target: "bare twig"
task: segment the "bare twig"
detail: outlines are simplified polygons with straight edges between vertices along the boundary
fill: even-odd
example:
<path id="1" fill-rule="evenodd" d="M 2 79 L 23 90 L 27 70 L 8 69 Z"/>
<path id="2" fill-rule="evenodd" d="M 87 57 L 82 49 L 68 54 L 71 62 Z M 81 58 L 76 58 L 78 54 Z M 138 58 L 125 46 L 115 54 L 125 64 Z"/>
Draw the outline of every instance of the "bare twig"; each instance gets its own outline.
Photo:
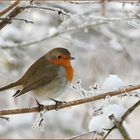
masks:
<path id="1" fill-rule="evenodd" d="M 64 33 L 74 32 L 81 29 L 88 28 L 92 28 L 96 26 L 103 25 L 101 24 L 106 24 L 110 22 L 126 21 L 129 20 L 136 19 L 136 17 L 126 17 L 122 18 L 98 18 L 96 22 L 92 23 L 90 23 L 79 25 L 74 27 L 70 27 L 66 29 L 61 31 L 62 30 L 58 31 L 60 30 L 57 31 L 53 34 L 47 37 L 45 37 L 41 39 L 33 41 L 32 41 L 25 43 L 19 44 L 12 46 L 1 46 L 2 49 L 9 49 L 24 47 L 32 45 L 39 43 L 40 43 L 49 39 L 56 37 L 56 36 L 66 34 Z"/>
<path id="2" fill-rule="evenodd" d="M 67 140 L 71 140 L 83 137 L 84 136 L 91 134 L 96 134 L 100 136 L 103 136 L 105 134 L 103 133 L 104 132 L 100 133 L 96 131 L 89 131 L 91 132 L 86 132 L 79 135 L 77 135 L 67 139 Z"/>
<path id="3" fill-rule="evenodd" d="M 73 106 L 78 105 L 85 103 L 88 103 L 89 102 L 98 100 L 103 99 L 107 96 L 114 96 L 118 95 L 132 91 L 140 89 L 140 85 L 136 85 L 132 86 L 129 86 L 115 91 L 107 92 L 106 93 L 95 96 L 90 97 L 82 99 L 80 99 L 72 101 L 67 102 L 59 105 L 58 108 L 59 109 L 65 108 Z M 0 111 L 0 115 L 10 115 L 15 114 L 30 113 L 37 112 L 39 109 L 39 107 L 33 107 L 29 108 L 16 109 L 6 110 L 2 110 Z M 42 109 L 45 109 L 49 111 L 51 110 L 55 110 L 56 109 L 56 105 L 47 105 Z"/>
<path id="4" fill-rule="evenodd" d="M 99 25 L 108 23 L 103 21 L 101 22 L 96 23 L 89 25 L 90 24 L 86 25 L 83 25 L 76 27 L 69 28 L 63 31 L 58 32 L 60 31 L 58 31 L 50 36 L 42 38 L 42 39 L 37 40 L 26 43 L 19 44 L 14 46 L 1 46 L 2 49 L 11 49 L 15 48 L 19 47 L 17 48 L 29 46 L 40 43 L 49 39 L 56 37 L 56 36 L 64 34 L 69 32 L 73 32 L 79 29 L 87 28 Z"/>
<path id="5" fill-rule="evenodd" d="M 51 7 L 40 6 L 34 5 L 30 5 L 23 8 L 25 8 L 30 9 L 28 8 L 33 9 L 39 9 L 46 10 L 50 11 L 57 12 L 58 15 L 62 15 L 60 14 L 70 17 L 71 13 L 69 13 L 63 10 L 63 9 Z"/>
<path id="6" fill-rule="evenodd" d="M 18 6 L 16 7 L 6 16 L 7 18 L 0 22 L 0 30 L 5 27 L 5 26 L 11 22 L 11 18 L 13 18 L 17 16 L 19 14 L 25 9 L 23 8 L 22 8 Z"/>
<path id="7" fill-rule="evenodd" d="M 103 129 L 108 131 L 103 138 L 103 140 L 105 140 L 110 133 L 117 127 L 113 126 L 112 128 L 108 129 Z"/>
<path id="8" fill-rule="evenodd" d="M 10 18 L 6 17 L 8 18 L 0 18 L 0 20 L 9 20 L 9 18 L 11 23 L 12 20 L 23 21 L 26 23 L 32 23 L 33 25 L 34 22 L 30 20 L 18 18 Z"/>
<path id="9" fill-rule="evenodd" d="M 122 122 L 127 118 L 129 114 L 133 112 L 140 104 L 140 100 L 137 102 L 125 112 L 126 113 L 122 116 L 121 121 Z"/>
<path id="10" fill-rule="evenodd" d="M 9 117 L 6 117 L 0 116 L 0 119 L 5 119 L 3 120 L 9 121 L 10 120 Z"/>
<path id="11" fill-rule="evenodd" d="M 127 140 L 130 139 L 130 138 L 127 132 L 121 122 L 117 120 L 113 114 L 109 116 L 109 119 L 113 121 L 115 127 L 119 130 L 123 137 L 123 138 Z"/>
<path id="12" fill-rule="evenodd" d="M 113 119 L 111 114 L 110 118 L 111 117 L 114 121 L 114 126 L 113 127 L 109 129 L 105 129 L 105 130 L 109 130 L 106 134 L 103 139 L 106 139 L 108 135 L 113 131 L 111 130 L 117 129 L 115 128 L 119 129 L 119 130 L 125 139 L 130 139 L 129 136 L 126 131 L 124 127 L 123 128 L 123 124 L 124 120 L 128 117 L 128 114 L 129 116 L 131 112 L 132 113 L 140 104 L 140 100 L 137 102 L 126 111 L 121 118 L 121 121 L 117 121 L 114 116 L 113 114 Z"/>
<path id="13" fill-rule="evenodd" d="M 73 4 L 93 4 L 100 3 L 103 1 L 99 0 L 69 0 L 68 2 L 72 3 Z M 113 2 L 124 3 L 131 4 L 135 3 L 139 3 L 139 0 L 103 0 L 106 2 Z"/>
<path id="14" fill-rule="evenodd" d="M 20 0 L 17 0 L 10 5 L 1 11 L 0 12 L 0 18 L 2 16 L 12 9 L 20 3 Z"/>

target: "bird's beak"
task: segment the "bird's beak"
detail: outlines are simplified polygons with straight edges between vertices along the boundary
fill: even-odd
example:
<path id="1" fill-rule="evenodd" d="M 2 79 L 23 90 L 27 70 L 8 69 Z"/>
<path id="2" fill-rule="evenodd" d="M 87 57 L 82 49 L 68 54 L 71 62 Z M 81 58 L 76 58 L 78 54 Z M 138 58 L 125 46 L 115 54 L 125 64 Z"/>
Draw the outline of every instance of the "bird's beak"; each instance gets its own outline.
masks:
<path id="1" fill-rule="evenodd" d="M 69 59 L 70 60 L 74 60 L 75 58 L 70 56 Z"/>

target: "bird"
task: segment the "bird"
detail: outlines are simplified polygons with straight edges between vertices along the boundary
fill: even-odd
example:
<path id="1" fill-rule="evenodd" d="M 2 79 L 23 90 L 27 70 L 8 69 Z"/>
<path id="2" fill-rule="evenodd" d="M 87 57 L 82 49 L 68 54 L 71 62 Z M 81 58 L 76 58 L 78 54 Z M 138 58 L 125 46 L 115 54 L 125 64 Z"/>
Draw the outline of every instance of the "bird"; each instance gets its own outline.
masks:
<path id="1" fill-rule="evenodd" d="M 59 97 L 70 85 L 73 79 L 74 75 L 74 71 L 73 67 L 71 63 L 71 60 L 75 59 L 75 58 L 71 56 L 71 54 L 69 50 L 65 48 L 58 47 L 51 50 L 47 53 L 41 57 L 31 65 L 28 69 L 19 80 L 16 81 L 5 86 L 0 88 L 0 91 L 6 90 L 14 87 L 21 86 L 22 88 L 16 91 L 16 93 L 12 96 L 15 97 L 15 98 L 24 94 L 28 93 L 30 91 L 34 91 L 30 93 L 36 100 L 38 104 L 39 105 L 40 105 L 38 101 L 39 100 L 46 100 L 51 99 L 56 102 L 55 98 Z"/>

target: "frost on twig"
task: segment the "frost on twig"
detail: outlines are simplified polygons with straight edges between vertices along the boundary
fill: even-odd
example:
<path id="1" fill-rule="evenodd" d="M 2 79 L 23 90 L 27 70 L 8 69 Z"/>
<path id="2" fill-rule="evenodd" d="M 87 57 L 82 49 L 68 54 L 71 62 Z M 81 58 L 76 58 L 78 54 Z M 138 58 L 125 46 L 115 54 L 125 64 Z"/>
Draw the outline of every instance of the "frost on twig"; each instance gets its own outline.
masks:
<path id="1" fill-rule="evenodd" d="M 72 106 L 79 105 L 85 103 L 92 102 L 90 101 L 95 101 L 99 100 L 104 99 L 109 96 L 111 97 L 115 96 L 126 93 L 132 91 L 140 89 L 140 85 L 133 85 L 135 86 L 131 86 L 123 87 L 117 90 L 117 89 L 112 91 L 104 92 L 103 91 L 99 93 L 98 94 L 98 95 L 88 97 L 76 100 L 70 101 L 68 101 L 64 104 L 60 104 L 58 107 L 58 109 L 61 109 L 66 108 Z M 0 115 L 10 115 L 15 114 L 30 113 L 37 112 L 39 108 L 37 107 L 33 107 L 29 108 L 15 109 L 4 110 L 1 110 L 0 113 Z M 45 105 L 43 109 L 47 109 L 48 111 L 53 110 L 57 109 L 56 108 L 56 105 Z M 112 98 L 114 99 L 116 97 Z"/>
<path id="2" fill-rule="evenodd" d="M 0 18 L 1 22 L 3 20 L 11 20 L 8 22 L 12 23 L 10 22 L 14 20 L 17 21 L 22 21 L 26 23 L 30 23 L 33 24 L 34 22 L 30 20 L 18 18 L 11 18 L 8 17 L 4 18 Z"/>
<path id="3" fill-rule="evenodd" d="M 50 11 L 55 12 L 64 20 L 65 18 L 69 18 L 71 15 L 71 13 L 65 11 L 65 10 L 58 8 L 50 7 L 40 6 L 34 5 L 30 5 L 23 8 L 32 9 L 39 9 L 46 10 Z"/>
<path id="4" fill-rule="evenodd" d="M 98 93 L 102 92 L 98 89 L 98 85 L 96 82 L 94 86 L 89 86 L 89 90 L 85 90 L 83 87 L 82 89 L 81 80 L 78 80 L 75 85 L 72 85 L 73 90 L 77 93 L 82 95 L 84 98 L 89 97 L 93 95 L 98 95 Z"/>
<path id="5" fill-rule="evenodd" d="M 44 114 L 45 116 L 45 111 L 41 112 L 40 111 L 37 115 L 37 117 L 34 124 L 33 124 L 32 128 L 40 128 L 40 131 L 44 131 L 44 125 L 45 121 Z"/>
<path id="6" fill-rule="evenodd" d="M 46 37 L 44 37 L 40 39 L 35 40 L 11 46 L 1 46 L 1 48 L 5 49 L 20 48 L 36 44 L 40 43 L 44 41 L 46 41 L 55 37 L 68 33 L 76 32 L 76 31 L 84 29 L 93 28 L 96 26 L 100 26 L 100 25 L 112 23 L 119 22 L 126 22 L 133 21 L 133 19 L 137 19 L 137 17 L 135 15 L 122 17 L 113 17 L 115 18 L 111 17 L 110 18 L 108 17 L 100 17 L 102 16 L 98 17 L 93 15 L 86 15 L 88 16 L 82 15 L 74 15 L 76 16 L 72 16 L 66 20 L 63 21 L 62 24 L 59 25 L 56 31 L 52 34 Z"/>
<path id="7" fill-rule="evenodd" d="M 7 120 L 5 121 L 10 121 L 9 117 L 6 117 L 0 116 L 0 119 Z"/>
<path id="8" fill-rule="evenodd" d="M 102 100 L 98 106 L 99 101 L 96 105 L 95 103 L 95 105 L 98 109 L 95 108 L 93 116 L 89 124 L 89 131 L 105 132 L 104 133 L 103 139 L 106 139 L 109 135 L 110 137 L 108 138 L 122 138 L 129 139 L 130 137 L 130 130 L 129 125 L 126 121 L 126 119 L 131 112 L 138 107 L 140 103 L 140 99 L 139 96 L 134 96 L 137 94 L 139 94 L 139 92 L 133 94 L 133 93 L 129 92 L 131 93 L 127 93 L 117 96 L 113 97 L 109 96 L 106 96 L 105 100 Z M 124 87 L 124 83 L 121 80 L 121 79 L 116 76 L 112 75 L 110 75 L 105 81 L 105 82 L 103 85 L 102 89 L 113 89 L 121 87 L 123 85 Z M 117 137 L 114 136 L 118 135 L 117 136 Z M 132 94 L 132 96 L 130 95 Z"/>

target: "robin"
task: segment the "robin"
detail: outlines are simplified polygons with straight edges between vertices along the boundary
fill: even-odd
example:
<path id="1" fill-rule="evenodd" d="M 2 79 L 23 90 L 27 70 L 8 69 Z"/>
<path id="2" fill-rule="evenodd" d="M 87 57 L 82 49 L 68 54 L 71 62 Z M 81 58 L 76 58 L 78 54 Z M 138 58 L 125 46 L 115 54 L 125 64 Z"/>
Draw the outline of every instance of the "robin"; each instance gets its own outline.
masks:
<path id="1" fill-rule="evenodd" d="M 22 95 L 30 91 L 33 91 L 32 95 L 38 100 L 42 100 L 51 99 L 56 102 L 58 101 L 53 98 L 59 97 L 70 84 L 73 78 L 74 71 L 70 61 L 74 59 L 75 58 L 71 57 L 71 54 L 67 49 L 63 48 L 56 48 L 49 51 L 49 52 L 40 58 L 34 63 L 33 63 L 21 78 L 15 82 L 0 88 L 0 91 L 6 90 L 17 86 L 22 86 L 22 89 L 18 90 L 17 91 L 13 96 L 13 97 L 17 97 Z M 38 104 L 40 103 L 38 102 L 37 102 Z"/>

